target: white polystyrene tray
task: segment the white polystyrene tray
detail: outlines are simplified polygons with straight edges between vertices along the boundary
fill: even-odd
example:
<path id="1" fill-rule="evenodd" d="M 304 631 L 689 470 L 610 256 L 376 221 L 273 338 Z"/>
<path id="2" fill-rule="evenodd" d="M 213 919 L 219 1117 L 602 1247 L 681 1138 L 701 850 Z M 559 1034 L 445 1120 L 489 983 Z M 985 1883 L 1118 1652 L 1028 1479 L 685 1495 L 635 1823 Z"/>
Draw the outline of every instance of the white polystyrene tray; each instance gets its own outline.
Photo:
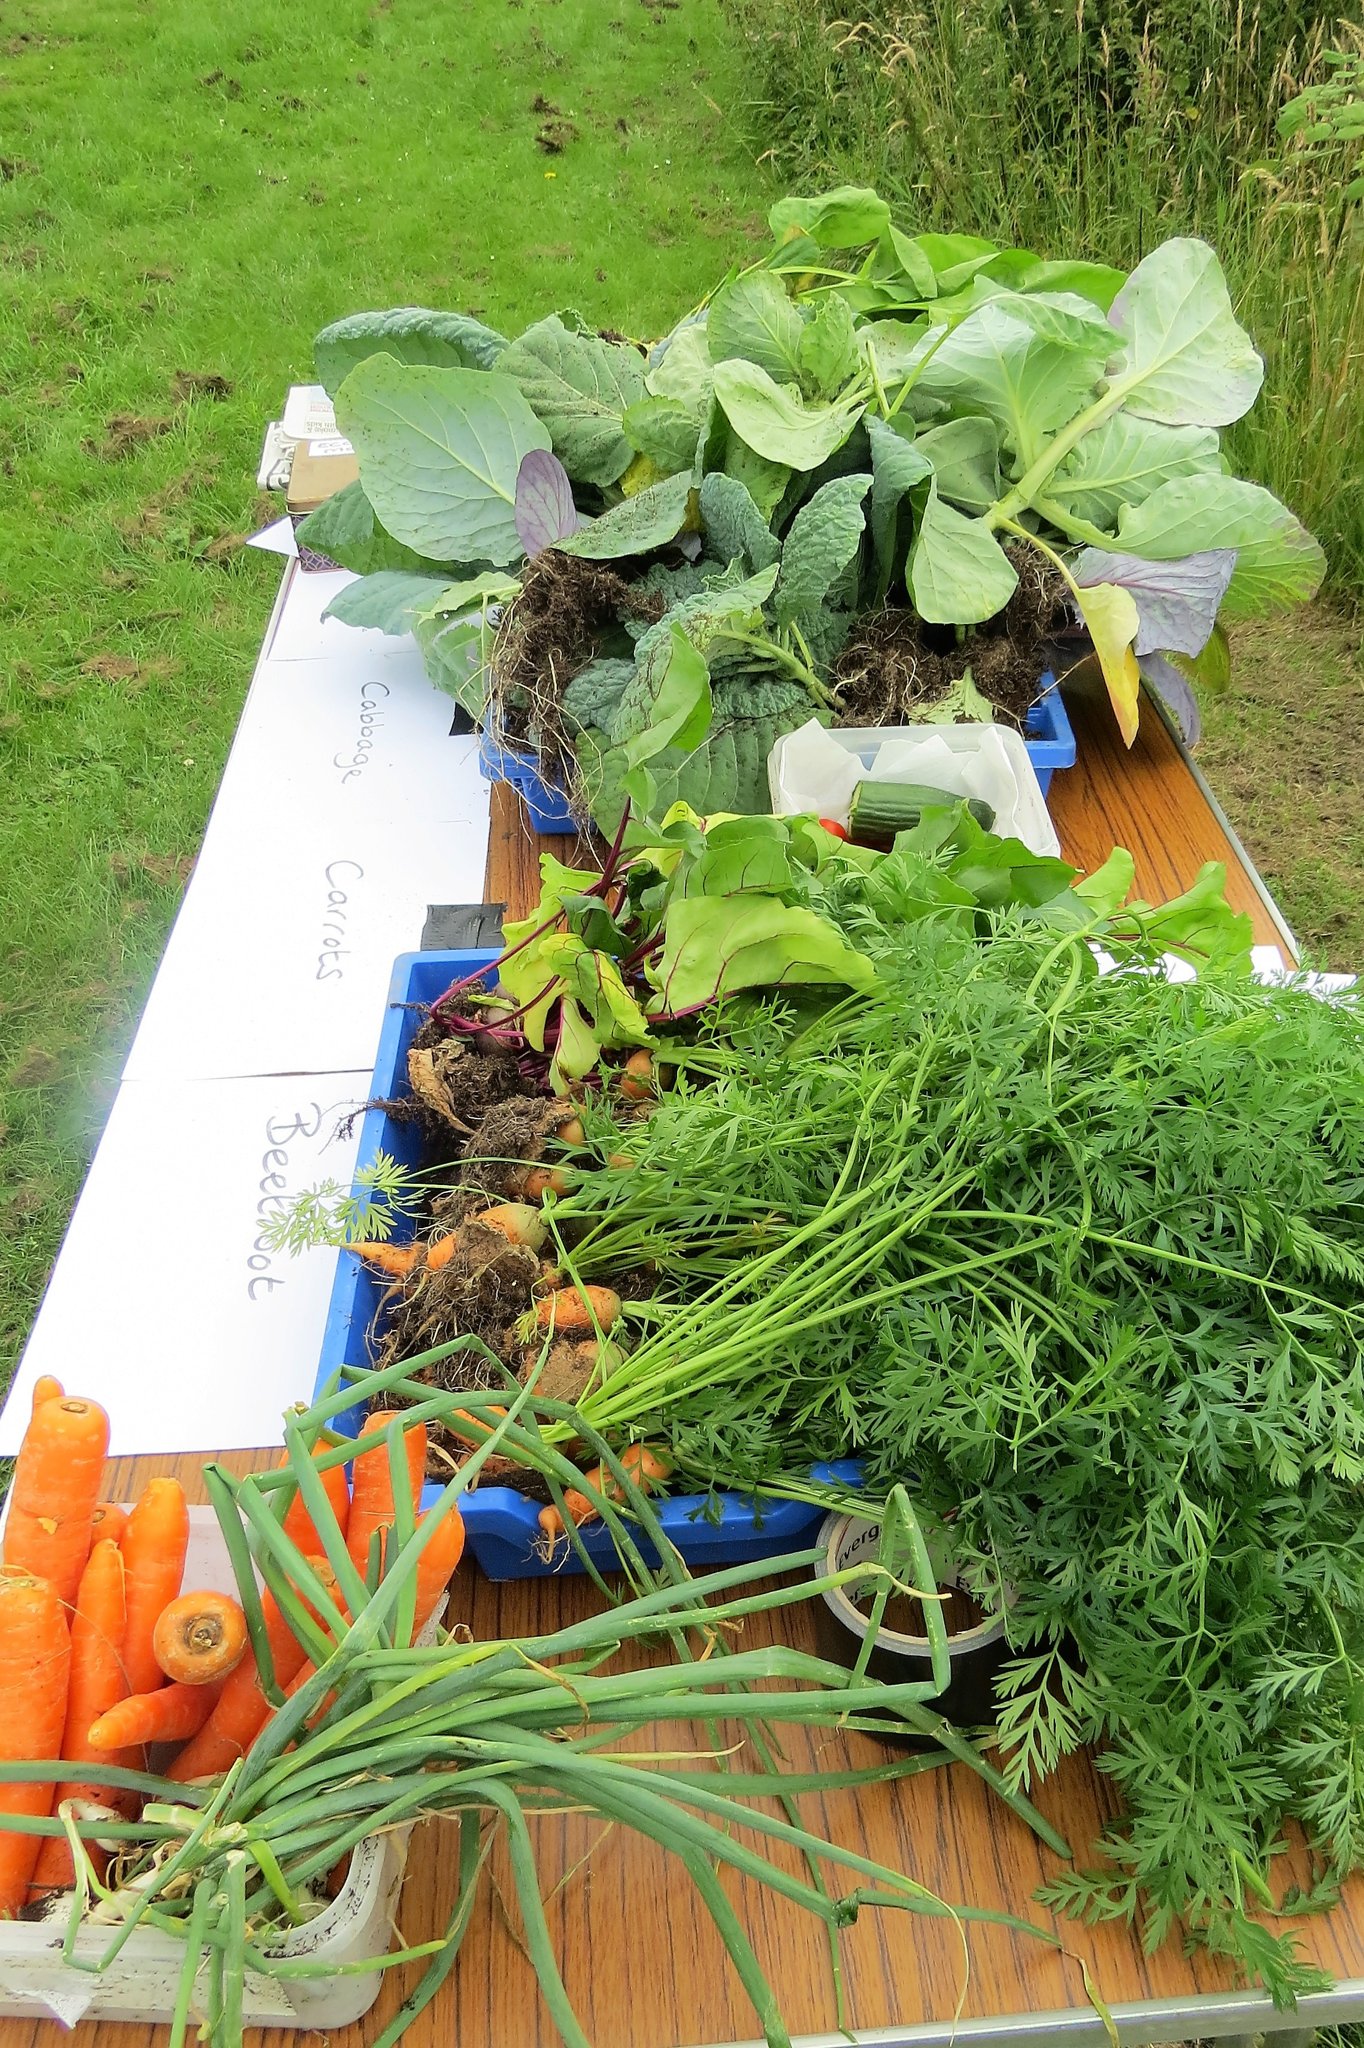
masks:
<path id="1" fill-rule="evenodd" d="M 1001 724 L 928 725 L 879 728 L 823 728 L 814 720 L 778 740 L 769 754 L 768 775 L 773 813 L 782 816 L 810 811 L 846 824 L 852 789 L 865 775 L 876 781 L 926 783 L 958 795 L 985 799 L 996 812 L 995 832 L 1015 837 L 1038 855 L 1057 856 L 1059 842 L 1022 736 Z M 931 760 L 921 758 L 925 748 L 933 749 Z"/>
<path id="2" fill-rule="evenodd" d="M 68 1911 L 64 1905 L 42 1922 L 0 1921 L 0 2017 L 53 2018 L 70 2027 L 85 2018 L 168 2024 L 172 2017 L 184 1955 L 183 1944 L 150 1928 L 137 1928 L 109 1969 L 99 1974 L 67 1965 L 62 1956 Z M 410 1829 L 368 1838 L 355 1850 L 342 1891 L 305 1925 L 290 1932 L 272 1954 L 294 1961 L 318 1962 L 334 1967 L 380 1956 L 389 1949 Z M 247 1971 L 243 1999 L 243 2024 L 320 2029 L 350 2024 L 370 2009 L 379 1994 L 382 1973 L 376 1970 L 350 1976 L 274 1979 Z M 192 1506 L 184 1583 L 187 1589 L 235 1591 L 235 1583 L 214 1512 Z M 117 1929 L 104 1924 L 81 1929 L 74 1950 L 83 1963 L 92 1963 L 107 1949 Z"/>

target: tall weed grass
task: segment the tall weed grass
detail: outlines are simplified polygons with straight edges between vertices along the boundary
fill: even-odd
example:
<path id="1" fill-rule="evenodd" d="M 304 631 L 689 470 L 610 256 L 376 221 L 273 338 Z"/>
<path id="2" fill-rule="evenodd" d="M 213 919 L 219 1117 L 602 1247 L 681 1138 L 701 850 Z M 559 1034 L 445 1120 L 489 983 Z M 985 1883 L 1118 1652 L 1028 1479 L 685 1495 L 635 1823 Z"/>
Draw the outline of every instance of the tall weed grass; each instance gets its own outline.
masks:
<path id="1" fill-rule="evenodd" d="M 858 19 L 836 13 L 834 0 L 737 0 L 755 65 L 753 125 L 785 180 L 798 185 L 846 179 L 873 184 L 898 205 L 907 226 L 970 231 L 1053 255 L 1082 255 L 1130 267 L 1168 234 L 1199 233 L 1218 247 L 1242 318 L 1267 359 L 1266 388 L 1253 414 L 1228 437 L 1231 461 L 1284 497 L 1324 541 L 1335 594 L 1364 604 L 1364 205 L 1346 189 L 1361 166 L 1359 140 L 1328 134 L 1318 118 L 1281 138 L 1280 112 L 1324 79 L 1364 100 L 1364 34 L 1357 22 L 1332 21 L 1280 0 L 872 0 Z"/>

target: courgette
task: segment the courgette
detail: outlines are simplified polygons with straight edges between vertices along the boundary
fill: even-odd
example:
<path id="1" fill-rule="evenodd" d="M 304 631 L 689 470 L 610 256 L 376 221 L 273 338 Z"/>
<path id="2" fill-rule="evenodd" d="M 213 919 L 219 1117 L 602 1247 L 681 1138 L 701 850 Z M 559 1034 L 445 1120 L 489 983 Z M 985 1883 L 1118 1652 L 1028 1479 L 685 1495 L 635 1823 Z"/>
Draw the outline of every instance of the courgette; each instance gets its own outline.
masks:
<path id="1" fill-rule="evenodd" d="M 891 848 L 898 833 L 916 828 L 925 811 L 932 809 L 955 808 L 965 802 L 969 815 L 984 831 L 992 830 L 996 814 L 990 805 L 977 797 L 964 799 L 958 794 L 927 786 L 863 780 L 854 789 L 849 811 L 849 835 L 856 843 L 877 848 Z"/>

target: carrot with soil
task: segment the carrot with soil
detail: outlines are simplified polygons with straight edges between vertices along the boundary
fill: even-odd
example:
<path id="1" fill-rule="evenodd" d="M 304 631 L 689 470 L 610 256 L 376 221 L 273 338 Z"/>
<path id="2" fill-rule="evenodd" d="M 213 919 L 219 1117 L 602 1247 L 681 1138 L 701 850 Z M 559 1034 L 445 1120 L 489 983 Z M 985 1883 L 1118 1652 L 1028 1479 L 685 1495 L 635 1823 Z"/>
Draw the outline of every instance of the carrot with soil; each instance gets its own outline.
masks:
<path id="1" fill-rule="evenodd" d="M 228 1595 L 210 1591 L 198 1591 L 180 1595 L 161 1610 L 153 1630 L 152 1651 L 164 1676 L 176 1684 L 203 1685 L 226 1678 L 243 1658 L 249 1642 L 246 1620 L 240 1605 Z"/>
<path id="2" fill-rule="evenodd" d="M 377 1272 L 393 1280 L 397 1280 L 407 1277 L 421 1261 L 423 1247 L 414 1243 L 401 1245 L 380 1241 L 357 1241 L 346 1247 Z"/>
<path id="3" fill-rule="evenodd" d="M 536 1307 L 535 1322 L 541 1332 L 590 1335 L 598 1331 L 609 1331 L 620 1319 L 622 1308 L 620 1297 L 614 1290 L 602 1286 L 585 1285 L 561 1288 L 542 1298 Z"/>
<path id="4" fill-rule="evenodd" d="M 620 1503 L 627 1495 L 613 1473 L 599 1464 L 584 1476 L 586 1492 L 570 1489 L 564 1493 L 564 1508 L 576 1528 L 601 1517 L 603 1500 Z M 672 1461 L 661 1450 L 642 1444 L 628 1446 L 619 1461 L 628 1478 L 644 1493 L 671 1477 Z M 542 1535 L 551 1546 L 567 1533 L 563 1514 L 555 1503 L 541 1509 L 538 1520 Z"/>

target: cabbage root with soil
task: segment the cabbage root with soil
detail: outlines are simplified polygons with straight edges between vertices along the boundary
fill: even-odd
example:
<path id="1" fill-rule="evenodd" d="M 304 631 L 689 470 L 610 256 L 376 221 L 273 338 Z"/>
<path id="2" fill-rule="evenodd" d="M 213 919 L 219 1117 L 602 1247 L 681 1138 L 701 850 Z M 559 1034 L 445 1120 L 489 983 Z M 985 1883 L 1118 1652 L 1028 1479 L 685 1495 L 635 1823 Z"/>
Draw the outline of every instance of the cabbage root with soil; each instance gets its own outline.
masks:
<path id="1" fill-rule="evenodd" d="M 609 833 L 629 796 L 656 815 L 680 799 L 702 814 L 767 809 L 766 759 L 776 739 L 814 718 L 842 725 L 995 715 L 1018 724 L 1047 665 L 1097 654 L 1124 738 L 1135 737 L 1143 680 L 1194 733 L 1194 685 L 1226 681 L 1226 623 L 1294 605 L 1316 590 L 1324 565 L 1318 544 L 1268 491 L 1226 473 L 1218 435 L 1255 403 L 1264 365 L 1236 319 L 1214 251 L 1189 237 L 1160 244 L 1129 274 L 1095 262 L 1046 260 L 969 236 L 903 233 L 874 192 L 846 188 L 774 206 L 770 251 L 722 281 L 659 342 L 634 342 L 555 312 L 510 341 L 468 316 L 411 309 L 351 316 L 318 336 L 318 371 L 359 454 L 360 478 L 307 520 L 307 542 L 361 576 L 330 608 L 343 621 L 416 635 L 429 669 L 495 737 L 530 752 Z"/>

